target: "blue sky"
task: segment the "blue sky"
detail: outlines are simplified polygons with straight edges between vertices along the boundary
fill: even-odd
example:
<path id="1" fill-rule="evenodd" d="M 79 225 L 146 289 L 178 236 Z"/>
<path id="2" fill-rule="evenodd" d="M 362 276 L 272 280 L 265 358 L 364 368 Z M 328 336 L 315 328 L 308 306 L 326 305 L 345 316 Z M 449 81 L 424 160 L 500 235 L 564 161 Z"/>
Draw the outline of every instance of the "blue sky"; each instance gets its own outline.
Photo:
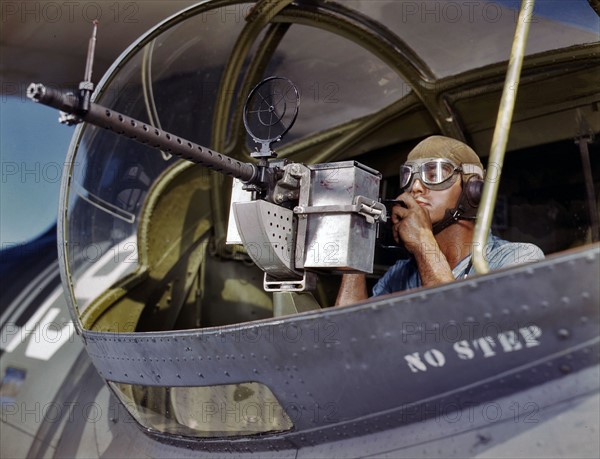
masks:
<path id="1" fill-rule="evenodd" d="M 534 16 L 551 19 L 577 26 L 582 29 L 596 33 L 600 33 L 600 18 L 594 13 L 587 0 L 536 0 L 534 7 Z M 497 2 L 509 8 L 520 10 L 521 0 L 498 0 Z"/>
<path id="2" fill-rule="evenodd" d="M 56 110 L 37 104 L 25 98 L 0 96 L 0 165 L 1 169 L 0 188 L 0 248 L 5 248 L 10 245 L 27 241 L 37 236 L 56 221 L 61 178 L 65 169 L 67 148 L 75 128 L 58 125 Z"/>

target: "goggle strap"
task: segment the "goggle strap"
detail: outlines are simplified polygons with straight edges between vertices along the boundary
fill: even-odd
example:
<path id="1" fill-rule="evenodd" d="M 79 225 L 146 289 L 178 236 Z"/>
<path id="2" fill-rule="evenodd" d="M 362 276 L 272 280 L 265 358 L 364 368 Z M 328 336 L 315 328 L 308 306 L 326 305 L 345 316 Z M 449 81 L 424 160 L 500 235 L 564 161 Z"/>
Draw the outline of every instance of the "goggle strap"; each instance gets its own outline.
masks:
<path id="1" fill-rule="evenodd" d="M 476 174 L 482 177 L 484 176 L 482 168 L 475 164 L 467 163 L 463 163 L 461 166 L 462 173 L 467 175 L 470 174 Z"/>

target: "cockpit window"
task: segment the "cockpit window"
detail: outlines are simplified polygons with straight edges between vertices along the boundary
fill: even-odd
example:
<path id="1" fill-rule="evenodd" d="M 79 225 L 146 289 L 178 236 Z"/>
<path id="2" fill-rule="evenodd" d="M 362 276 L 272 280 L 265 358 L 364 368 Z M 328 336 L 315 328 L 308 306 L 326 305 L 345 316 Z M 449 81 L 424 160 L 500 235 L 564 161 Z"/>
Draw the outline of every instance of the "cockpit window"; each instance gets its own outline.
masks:
<path id="1" fill-rule="evenodd" d="M 199 387 L 164 387 L 146 386 L 109 382 L 120 400 L 136 420 L 143 426 L 156 432 L 193 437 L 220 437 L 243 436 L 286 431 L 291 429 L 294 424 L 271 390 L 266 386 L 257 382 Z M 289 408 L 298 409 L 294 406 Z"/>
<path id="2" fill-rule="evenodd" d="M 319 28 L 294 24 L 288 31 L 274 55 L 265 74 L 272 75 L 284 75 L 299 86 L 300 98 L 300 114 L 294 126 L 286 136 L 286 141 L 295 140 L 375 112 L 407 95 L 411 90 L 410 86 L 390 67 L 365 49 L 349 40 Z"/>

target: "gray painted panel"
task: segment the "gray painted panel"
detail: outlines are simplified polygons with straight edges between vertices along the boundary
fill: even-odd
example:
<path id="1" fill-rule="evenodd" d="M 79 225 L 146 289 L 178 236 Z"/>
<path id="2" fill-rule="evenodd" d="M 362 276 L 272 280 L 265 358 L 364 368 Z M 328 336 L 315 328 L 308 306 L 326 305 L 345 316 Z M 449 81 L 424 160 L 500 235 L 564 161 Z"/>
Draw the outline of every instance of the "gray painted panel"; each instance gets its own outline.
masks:
<path id="1" fill-rule="evenodd" d="M 246 381 L 258 381 L 270 387 L 294 422 L 297 431 L 310 430 L 310 442 L 327 442 L 336 426 L 343 426 L 349 436 L 363 433 L 365 424 L 375 431 L 414 421 L 406 416 L 396 416 L 412 404 L 423 406 L 476 403 L 513 393 L 598 363 L 599 324 L 598 246 L 484 276 L 429 289 L 375 299 L 359 305 L 302 314 L 284 319 L 262 321 L 221 328 L 163 333 L 112 334 L 84 332 L 88 352 L 103 378 L 134 384 L 170 386 L 228 384 Z M 410 366 L 406 357 L 416 353 L 424 370 Z"/>

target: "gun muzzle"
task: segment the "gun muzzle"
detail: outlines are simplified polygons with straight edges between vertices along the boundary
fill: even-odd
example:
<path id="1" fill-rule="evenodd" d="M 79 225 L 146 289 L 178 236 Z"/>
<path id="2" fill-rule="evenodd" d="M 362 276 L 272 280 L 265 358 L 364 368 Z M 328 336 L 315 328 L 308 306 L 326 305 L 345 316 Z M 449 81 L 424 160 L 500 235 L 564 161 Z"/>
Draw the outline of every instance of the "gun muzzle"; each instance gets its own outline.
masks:
<path id="1" fill-rule="evenodd" d="M 38 83 L 31 83 L 27 89 L 27 97 L 32 100 L 57 109 L 67 113 L 77 114 L 78 100 L 77 95 L 70 93 L 63 93 L 62 91 L 48 87 Z"/>

